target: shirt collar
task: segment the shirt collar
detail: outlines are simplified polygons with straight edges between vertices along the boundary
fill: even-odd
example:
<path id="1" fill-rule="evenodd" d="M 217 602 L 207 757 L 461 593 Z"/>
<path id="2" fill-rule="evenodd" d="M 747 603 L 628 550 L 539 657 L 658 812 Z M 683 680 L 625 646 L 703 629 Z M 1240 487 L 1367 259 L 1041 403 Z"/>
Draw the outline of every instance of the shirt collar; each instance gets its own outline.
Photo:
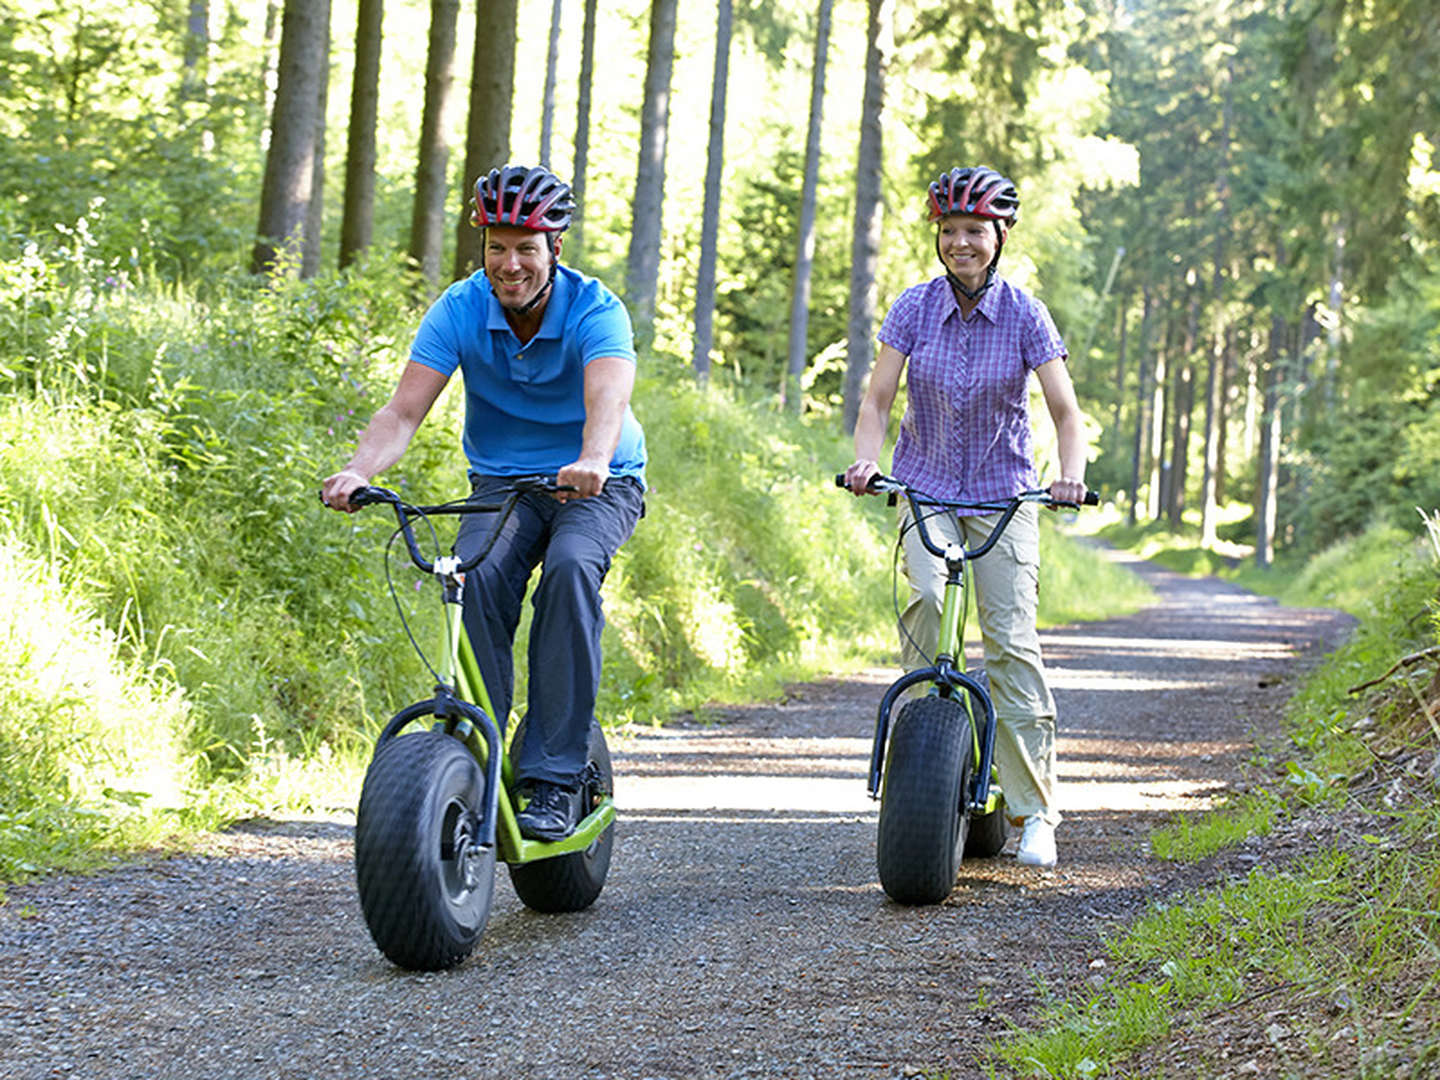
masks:
<path id="1" fill-rule="evenodd" d="M 983 292 L 973 312 L 982 316 L 992 324 L 997 322 L 997 315 L 1000 302 L 999 295 L 1002 279 L 997 275 L 989 288 Z M 958 319 L 963 319 L 958 300 L 948 278 L 943 276 L 935 279 L 941 283 L 948 301 L 943 318 L 948 318 L 952 315 Z"/>

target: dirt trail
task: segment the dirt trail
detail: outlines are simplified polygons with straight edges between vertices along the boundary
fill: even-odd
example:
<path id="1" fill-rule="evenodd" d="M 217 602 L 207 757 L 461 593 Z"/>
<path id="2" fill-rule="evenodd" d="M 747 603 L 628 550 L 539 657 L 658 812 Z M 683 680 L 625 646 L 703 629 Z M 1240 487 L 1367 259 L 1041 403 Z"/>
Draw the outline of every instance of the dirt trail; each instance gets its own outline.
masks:
<path id="1" fill-rule="evenodd" d="M 1336 645 L 1350 624 L 1337 612 L 1287 609 L 1215 580 L 1190 581 L 1140 563 L 1160 602 L 1129 618 L 1050 631 L 1043 636 L 1061 716 L 1062 826 L 1057 871 L 1021 869 L 1010 855 L 967 865 L 945 905 L 909 910 L 886 900 L 874 872 L 875 806 L 864 793 L 874 707 L 890 672 L 870 671 L 796 688 L 787 703 L 725 710 L 714 723 L 628 733 L 613 739 L 622 819 L 609 883 L 596 906 L 575 916 L 539 916 L 522 908 L 501 871 L 491 923 L 475 956 L 451 973 L 412 976 L 390 967 L 371 945 L 354 895 L 349 819 L 256 823 L 216 837 L 206 850 L 84 878 L 62 877 L 12 889 L 0 916 L 0 1074 L 7 1078 L 354 1078 L 719 1078 L 896 1077 L 948 1071 L 953 1080 L 978 1076 L 977 1051 L 1037 1006 L 1039 984 L 1056 989 L 1094 977 L 1102 936 L 1162 895 L 1253 866 L 1253 851 L 1182 869 L 1151 859 L 1143 847 L 1148 826 L 1173 811 L 1199 810 L 1236 779 L 1254 737 L 1273 734 L 1299 662 Z"/>

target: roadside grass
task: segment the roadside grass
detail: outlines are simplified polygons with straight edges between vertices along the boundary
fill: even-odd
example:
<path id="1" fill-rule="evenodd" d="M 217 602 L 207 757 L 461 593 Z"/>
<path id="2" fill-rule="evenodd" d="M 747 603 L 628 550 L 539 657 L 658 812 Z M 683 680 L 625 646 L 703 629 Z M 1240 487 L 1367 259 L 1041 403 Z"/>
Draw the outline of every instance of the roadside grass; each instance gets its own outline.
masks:
<path id="1" fill-rule="evenodd" d="M 1278 588 L 1291 602 L 1343 605 L 1361 619 L 1354 637 L 1308 676 L 1287 707 L 1288 747 L 1254 764 L 1269 779 L 1197 820 L 1181 819 L 1151 834 L 1151 850 L 1159 857 L 1194 861 L 1239 844 L 1271 855 L 1244 878 L 1161 903 L 1106 943 L 1109 961 L 1104 985 L 1047 1006 L 1031 1025 L 996 1043 L 989 1074 L 1032 1077 L 1219 1076 L 1264 1060 L 1266 1076 L 1383 1077 L 1434 1075 L 1440 1064 L 1440 812 L 1437 805 L 1440 735 L 1440 572 L 1425 550 L 1380 529 L 1316 560 L 1304 574 Z M 1263 836 L 1283 831 L 1292 848 L 1267 848 Z M 1308 849 L 1305 854 L 1270 865 L 1277 851 Z"/>

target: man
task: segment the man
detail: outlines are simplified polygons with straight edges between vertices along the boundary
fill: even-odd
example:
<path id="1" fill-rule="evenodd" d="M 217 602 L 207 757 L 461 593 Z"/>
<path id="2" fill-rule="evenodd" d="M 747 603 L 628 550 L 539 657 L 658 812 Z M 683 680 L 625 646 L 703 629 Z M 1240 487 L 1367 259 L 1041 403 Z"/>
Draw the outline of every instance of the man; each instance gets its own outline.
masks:
<path id="1" fill-rule="evenodd" d="M 506 165 L 476 181 L 473 223 L 485 230 L 483 270 L 449 287 L 425 315 L 395 393 L 367 425 L 348 464 L 323 483 L 326 505 L 350 512 L 349 494 L 398 461 L 454 371 L 460 369 L 467 397 L 463 442 L 475 501 L 486 502 L 514 476 L 548 474 L 573 491 L 523 497 L 486 560 L 467 576 L 463 607 L 466 629 L 499 721 L 506 722 L 513 692 L 513 641 L 531 571 L 542 563 L 529 644 L 529 695 L 525 743 L 515 753 L 515 775 L 528 801 L 516 818 L 523 836 L 554 841 L 572 833 L 579 816 L 579 795 L 600 672 L 603 616 L 599 590 L 614 555 L 642 515 L 646 453 L 643 433 L 629 406 L 637 366 L 630 319 L 621 301 L 600 282 L 559 264 L 562 240 L 575 208 L 570 187 L 545 169 Z M 466 515 L 456 542 L 457 555 L 472 555 L 491 532 L 489 515 Z"/>

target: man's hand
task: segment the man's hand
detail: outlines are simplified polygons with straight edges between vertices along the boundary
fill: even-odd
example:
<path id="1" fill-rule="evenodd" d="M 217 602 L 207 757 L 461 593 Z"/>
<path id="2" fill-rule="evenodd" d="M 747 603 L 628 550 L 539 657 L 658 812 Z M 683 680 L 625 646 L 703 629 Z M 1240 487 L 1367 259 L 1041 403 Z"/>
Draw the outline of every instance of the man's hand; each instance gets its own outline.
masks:
<path id="1" fill-rule="evenodd" d="M 563 467 L 557 472 L 556 481 L 558 485 L 572 487 L 576 490 L 556 492 L 553 497 L 562 503 L 572 498 L 586 498 L 598 495 L 602 492 L 609 475 L 609 462 L 595 459 L 582 458 Z"/>
<path id="2" fill-rule="evenodd" d="M 369 483 L 369 478 L 347 467 L 327 478 L 322 485 L 321 498 L 325 505 L 333 509 L 349 513 L 355 513 L 359 508 L 350 503 L 350 494 Z"/>

